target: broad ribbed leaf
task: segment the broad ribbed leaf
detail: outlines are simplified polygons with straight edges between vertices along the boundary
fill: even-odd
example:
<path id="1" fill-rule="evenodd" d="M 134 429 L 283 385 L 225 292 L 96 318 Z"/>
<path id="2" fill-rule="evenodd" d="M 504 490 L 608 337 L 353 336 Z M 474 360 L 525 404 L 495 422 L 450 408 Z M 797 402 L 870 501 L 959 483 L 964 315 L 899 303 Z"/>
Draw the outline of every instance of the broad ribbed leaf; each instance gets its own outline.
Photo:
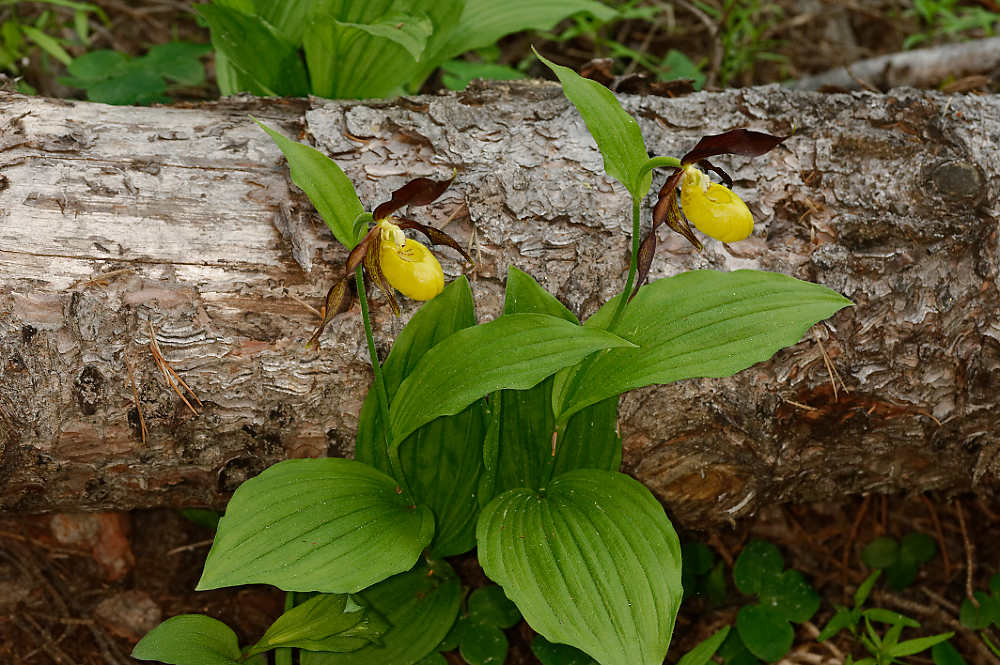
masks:
<path id="1" fill-rule="evenodd" d="M 497 2 L 493 0 L 466 0 L 458 25 L 436 51 L 430 53 L 419 78 L 419 83 L 443 62 L 468 51 L 492 45 L 505 35 L 526 30 L 548 30 L 564 19 L 578 13 L 588 13 L 603 21 L 609 21 L 617 16 L 617 11 L 595 0 L 513 0 L 506 2 Z"/>
<path id="2" fill-rule="evenodd" d="M 293 182 L 305 192 L 338 241 L 351 250 L 358 244 L 353 228 L 354 220 L 365 211 L 350 180 L 333 160 L 310 146 L 291 140 L 257 120 L 258 125 L 274 140 L 288 161 Z"/>
<path id="3" fill-rule="evenodd" d="M 239 486 L 219 523 L 217 534 L 198 586 L 199 590 L 254 583 L 268 583 L 288 591 L 355 592 L 411 567 L 434 533 L 433 514 L 425 507 L 408 507 L 392 478 L 362 463 L 350 459 L 293 459 L 278 463 Z"/>
<path id="4" fill-rule="evenodd" d="M 576 413 L 557 440 L 556 459 L 552 461 L 552 437 L 555 421 L 551 406 L 552 378 L 550 377 L 532 388 L 520 391 L 508 390 L 501 391 L 501 418 L 496 482 L 494 491 L 498 493 L 518 487 L 537 489 L 544 483 L 548 464 L 554 465 L 548 474 L 552 475 L 578 468 L 617 470 L 620 465 L 621 447 L 617 431 L 617 396 Z M 512 266 L 508 273 L 504 314 L 535 313 L 546 314 L 577 323 L 576 317 L 564 306 L 529 276 Z"/>
<path id="5" fill-rule="evenodd" d="M 296 647 L 312 651 L 351 652 L 362 648 L 372 643 L 377 643 L 390 627 L 386 619 L 378 612 L 364 605 L 359 605 L 349 594 L 318 594 L 300 604 L 285 611 L 267 630 L 258 642 L 246 651 L 246 655 L 254 655 L 279 647 Z"/>
<path id="6" fill-rule="evenodd" d="M 639 291 L 612 332 L 634 343 L 638 348 L 611 349 L 588 358 L 578 369 L 565 371 L 556 377 L 553 400 L 558 419 L 563 420 L 585 406 L 632 389 L 652 384 L 662 384 L 688 378 L 728 376 L 770 357 L 781 348 L 797 343 L 809 327 L 851 304 L 846 298 L 821 285 L 802 281 L 777 273 L 743 270 L 727 273 L 699 269 L 653 282 Z M 606 320 L 601 311 L 592 319 Z"/>
<path id="7" fill-rule="evenodd" d="M 300 44 L 304 30 L 309 21 L 312 9 L 315 4 L 315 0 L 282 0 L 278 2 L 271 0 L 254 0 L 255 12 L 273 26 L 290 42 L 296 45 Z"/>
<path id="8" fill-rule="evenodd" d="M 240 83 L 253 82 L 245 92 L 266 96 L 305 96 L 310 92 L 305 68 L 299 54 L 297 44 L 291 42 L 261 17 L 248 15 L 238 10 L 216 4 L 201 4 L 196 6 L 196 10 L 210 25 L 212 43 L 217 52 L 225 54 L 227 64 L 239 73 L 238 79 Z"/>
<path id="9" fill-rule="evenodd" d="M 415 61 L 419 61 L 424 51 L 428 38 L 433 30 L 433 26 L 429 18 L 421 14 L 396 13 L 382 17 L 379 21 L 370 24 L 356 23 L 338 23 L 342 27 L 359 29 L 374 37 L 388 39 L 403 47 L 412 57 Z"/>
<path id="10" fill-rule="evenodd" d="M 418 72 L 419 62 L 411 51 L 432 52 L 438 48 L 437 43 L 450 34 L 461 14 L 463 0 L 398 0 L 394 3 L 325 1 L 303 33 L 303 43 L 314 95 L 335 98 L 360 98 L 383 97 L 396 93 Z M 411 16 L 397 33 L 389 35 L 385 31 L 396 25 L 387 22 L 402 14 Z M 428 32 L 425 21 L 431 26 Z"/>
<path id="11" fill-rule="evenodd" d="M 480 562 L 488 576 L 502 585 L 507 595 L 516 603 L 529 625 L 550 641 L 570 644 L 586 652 L 603 665 L 660 665 L 665 657 L 682 595 L 680 545 L 662 507 L 646 488 L 628 476 L 610 471 L 576 470 L 557 477 L 543 492 L 515 488 L 497 497 L 482 511 L 477 530 Z"/>
<path id="12" fill-rule="evenodd" d="M 596 350 L 630 345 L 630 343 L 604 331 L 585 328 L 556 317 L 540 314 L 513 314 L 503 316 L 491 322 L 456 332 L 426 352 L 412 372 L 402 383 L 390 411 L 393 445 L 399 445 L 410 433 L 439 416 L 457 413 L 488 393 L 505 388 L 522 389 L 532 387 L 559 369 L 576 363 Z"/>
<path id="13" fill-rule="evenodd" d="M 479 507 L 477 488 L 483 465 L 482 444 L 485 434 L 485 417 L 483 404 L 480 399 L 458 414 L 435 419 L 417 430 L 403 442 L 399 453 L 403 469 L 416 503 L 429 506 L 435 515 L 436 531 L 431 548 L 437 556 L 452 556 L 469 550 L 475 545 L 475 523 Z M 474 304 L 467 280 L 463 275 L 447 286 L 443 292 L 420 308 L 397 338 L 383 366 L 385 383 L 391 401 L 397 393 L 400 384 L 416 365 L 427 350 L 456 331 L 475 325 Z M 392 475 L 375 390 L 370 390 L 361 411 L 354 457 Z"/>
<path id="14" fill-rule="evenodd" d="M 536 53 L 536 56 L 554 72 L 562 85 L 564 94 L 578 110 L 604 158 L 605 171 L 624 185 L 634 199 L 640 199 L 648 192 L 651 182 L 651 173 L 640 175 L 642 167 L 649 158 L 638 123 L 623 109 L 615 96 L 609 89 L 597 82 L 580 76 L 570 68 L 556 65 Z"/>
<path id="15" fill-rule="evenodd" d="M 383 635 L 382 646 L 372 645 L 351 653 L 334 653 L 300 652 L 300 665 L 412 665 L 431 653 L 444 637 L 455 621 L 461 598 L 461 584 L 451 567 L 445 561 L 434 561 L 433 574 L 425 563 L 410 571 L 391 578 L 360 594 L 374 609 L 384 615 L 393 627 Z"/>
<path id="16" fill-rule="evenodd" d="M 132 651 L 131 657 L 140 660 L 154 660 L 173 665 L 235 665 L 242 660 L 236 634 L 225 624 L 208 616 L 191 614 L 175 616 L 165 621 L 144 636 Z"/>

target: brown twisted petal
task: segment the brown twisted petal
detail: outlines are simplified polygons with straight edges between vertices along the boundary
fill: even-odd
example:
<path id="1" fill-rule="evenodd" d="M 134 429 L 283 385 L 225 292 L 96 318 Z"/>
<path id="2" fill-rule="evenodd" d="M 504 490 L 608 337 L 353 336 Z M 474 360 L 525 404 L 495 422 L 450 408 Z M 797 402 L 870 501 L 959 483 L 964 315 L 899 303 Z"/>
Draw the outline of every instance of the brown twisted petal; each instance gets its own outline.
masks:
<path id="1" fill-rule="evenodd" d="M 755 157 L 766 153 L 788 138 L 788 136 L 781 137 L 746 129 L 734 129 L 721 134 L 704 136 L 699 140 L 698 144 L 681 159 L 682 164 L 689 164 L 698 162 L 706 158 L 722 154 L 736 154 Z"/>
<path id="2" fill-rule="evenodd" d="M 349 287 L 349 279 L 345 277 L 335 283 L 327 293 L 323 319 L 306 345 L 307 348 L 317 344 L 320 336 L 326 326 L 333 317 L 348 310 L 353 302 L 353 295 Z"/>
<path id="3" fill-rule="evenodd" d="M 382 242 L 381 233 L 372 234 L 368 250 L 364 253 L 364 269 L 378 288 L 385 294 L 391 310 L 395 316 L 400 316 L 400 309 L 395 297 L 393 288 L 388 281 L 381 269 L 379 256 Z"/>
<path id="4" fill-rule="evenodd" d="M 697 165 L 704 170 L 709 170 L 717 174 L 722 180 L 723 185 L 728 188 L 732 188 L 733 181 L 727 172 L 719 167 L 717 167 L 707 160 L 700 160 Z"/>
<path id="5" fill-rule="evenodd" d="M 405 219 L 401 219 L 395 222 L 398 227 L 402 229 L 414 229 L 424 234 L 432 245 L 446 245 L 459 252 L 468 263 L 474 264 L 474 262 L 465 250 L 461 247 L 459 243 L 448 234 L 442 230 L 410 220 Z"/>
<path id="6" fill-rule="evenodd" d="M 700 251 L 704 248 L 691 229 L 678 204 L 676 191 L 685 172 L 681 169 L 676 169 L 662 186 L 659 192 L 659 198 L 654 207 L 653 216 L 653 233 L 657 230 L 659 226 L 665 223 L 673 230 L 683 236 Z"/>
<path id="7" fill-rule="evenodd" d="M 635 296 L 641 286 L 646 282 L 656 247 L 656 230 L 662 223 L 666 223 L 672 230 L 682 235 L 699 251 L 704 248 L 691 229 L 690 224 L 684 216 L 678 204 L 676 190 L 671 190 L 666 194 L 661 196 L 654 209 L 654 220 L 653 227 L 643 240 L 637 257 L 638 273 L 637 280 L 628 300 Z"/>
<path id="8" fill-rule="evenodd" d="M 387 218 L 394 212 L 407 205 L 426 205 L 439 198 L 450 185 L 454 178 L 454 174 L 449 180 L 437 181 L 423 177 L 412 180 L 400 188 L 394 191 L 390 201 L 381 204 L 373 211 L 373 217 L 377 221 Z"/>

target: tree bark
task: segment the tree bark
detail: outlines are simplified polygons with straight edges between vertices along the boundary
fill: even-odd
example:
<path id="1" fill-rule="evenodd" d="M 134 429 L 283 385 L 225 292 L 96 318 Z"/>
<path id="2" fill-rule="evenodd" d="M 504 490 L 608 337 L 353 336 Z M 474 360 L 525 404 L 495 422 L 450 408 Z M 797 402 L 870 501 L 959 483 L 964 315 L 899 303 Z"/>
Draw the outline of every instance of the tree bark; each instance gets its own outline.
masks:
<path id="1" fill-rule="evenodd" d="M 440 226 L 470 245 L 478 264 L 471 277 L 481 320 L 501 312 L 504 275 L 511 264 L 527 271 L 583 318 L 623 286 L 626 271 L 631 211 L 623 188 L 603 173 L 601 155 L 557 86 L 538 82 L 483 86 L 455 94 L 369 102 L 238 98 L 190 107 L 125 108 L 6 95 L 0 97 L 0 470 L 0 509 L 7 511 L 102 510 L 157 506 L 222 506 L 240 481 L 287 457 L 349 455 L 370 372 L 357 308 L 334 319 L 316 350 L 303 347 L 318 320 L 303 303 L 317 307 L 346 256 L 301 192 L 290 183 L 281 153 L 248 115 L 317 146 L 343 166 L 369 210 L 411 177 L 459 175 L 442 200 L 408 216 Z M 900 90 L 887 94 L 819 95 L 772 86 L 676 98 L 622 97 L 655 154 L 681 155 L 703 135 L 743 126 L 792 137 L 763 158 L 721 158 L 759 222 L 752 239 L 727 247 L 711 240 L 701 254 L 664 230 L 651 279 L 694 268 L 774 270 L 827 285 L 857 303 L 810 331 L 801 343 L 734 377 L 688 381 L 631 392 L 620 409 L 625 468 L 653 490 L 685 525 L 696 526 L 743 516 L 768 503 L 827 499 L 858 492 L 994 490 L 1000 477 L 1000 430 L 996 414 L 1000 381 L 1000 300 L 997 289 L 1000 99 Z M 201 400 L 189 409 L 167 384 L 150 347 L 151 333 L 167 361 Z M 405 302 L 402 320 L 375 305 L 376 335 L 384 353 L 417 303 Z M 444 269 L 452 278 L 462 270 L 457 254 L 445 249 Z"/>

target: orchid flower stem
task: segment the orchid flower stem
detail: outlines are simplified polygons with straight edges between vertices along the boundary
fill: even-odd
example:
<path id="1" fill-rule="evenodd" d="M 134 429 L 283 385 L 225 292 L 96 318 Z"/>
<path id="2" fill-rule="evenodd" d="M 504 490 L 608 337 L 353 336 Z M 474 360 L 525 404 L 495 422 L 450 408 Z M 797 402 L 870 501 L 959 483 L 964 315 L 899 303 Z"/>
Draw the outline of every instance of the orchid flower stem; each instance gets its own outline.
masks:
<path id="1" fill-rule="evenodd" d="M 389 409 L 389 401 L 381 366 L 375 346 L 362 269 L 359 265 L 355 272 L 355 279 L 361 305 L 362 316 L 368 348 L 373 371 L 373 382 L 379 406 L 388 457 L 393 474 L 399 483 L 403 495 L 408 503 L 413 503 L 413 496 L 410 491 L 404 475 L 399 455 L 399 446 L 392 446 L 393 438 L 391 432 Z"/>
<path id="2" fill-rule="evenodd" d="M 638 255 L 640 247 L 640 200 L 633 197 L 633 207 L 632 214 L 633 218 L 632 231 L 632 246 L 629 271 L 625 287 L 622 293 L 618 296 L 619 300 L 616 309 L 607 329 L 611 331 L 621 318 L 632 291 L 636 276 L 637 271 Z"/>

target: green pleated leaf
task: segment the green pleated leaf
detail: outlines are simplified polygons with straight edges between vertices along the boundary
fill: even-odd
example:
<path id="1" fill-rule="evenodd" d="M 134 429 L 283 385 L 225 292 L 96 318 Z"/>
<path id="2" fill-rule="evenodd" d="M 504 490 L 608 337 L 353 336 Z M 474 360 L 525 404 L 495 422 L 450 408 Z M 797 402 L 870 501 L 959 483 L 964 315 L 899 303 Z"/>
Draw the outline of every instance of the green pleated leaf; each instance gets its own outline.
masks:
<path id="1" fill-rule="evenodd" d="M 391 426 L 396 446 L 416 429 L 439 416 L 455 414 L 485 395 L 503 388 L 523 389 L 531 387 L 561 368 L 575 363 L 597 350 L 631 345 L 625 341 L 605 331 L 588 329 L 558 318 L 542 314 L 513 314 L 503 316 L 491 322 L 456 332 L 426 352 L 412 372 L 403 382 L 390 410 Z"/>
<path id="2" fill-rule="evenodd" d="M 617 11 L 595 0 L 517 0 L 501 3 L 490 0 L 467 0 L 456 28 L 445 36 L 437 50 L 431 52 L 419 78 L 420 83 L 438 65 L 465 52 L 496 44 L 499 39 L 509 34 L 526 30 L 549 30 L 562 20 L 579 13 L 588 13 L 603 21 L 609 21 L 617 16 Z"/>
<path id="3" fill-rule="evenodd" d="M 287 610 L 270 626 L 260 640 L 248 650 L 246 655 L 254 655 L 279 647 L 296 647 L 313 651 L 352 652 L 373 643 L 377 643 L 390 627 L 386 619 L 377 611 L 356 602 L 347 594 L 319 594 L 298 605 Z"/>
<path id="4" fill-rule="evenodd" d="M 316 2 L 315 0 L 283 0 L 279 3 L 272 0 L 254 0 L 254 6 L 257 14 L 270 24 L 290 42 L 294 44 L 300 44 L 302 36 Z"/>
<path id="5" fill-rule="evenodd" d="M 364 210 L 351 181 L 335 162 L 314 148 L 289 139 L 257 120 L 258 125 L 274 140 L 288 161 L 293 182 L 307 195 L 337 240 L 350 250 L 358 243 L 353 228 L 354 221 Z"/>
<path id="6" fill-rule="evenodd" d="M 409 507 L 398 491 L 395 480 L 363 463 L 345 459 L 298 459 L 281 462 L 242 484 L 236 491 L 223 516 L 197 588 L 201 590 L 262 582 L 290 591 L 355 592 L 411 567 L 434 533 L 433 515 L 427 507 Z"/>
<path id="7" fill-rule="evenodd" d="M 210 26 L 212 43 L 217 52 L 225 53 L 227 65 L 239 73 L 239 81 L 252 83 L 245 92 L 263 96 L 280 96 L 293 97 L 309 95 L 309 86 L 305 68 L 299 54 L 297 44 L 291 42 L 261 17 L 249 15 L 235 9 L 217 4 L 201 4 L 194 7 Z"/>
<path id="8" fill-rule="evenodd" d="M 477 489 L 483 466 L 482 447 L 486 425 L 483 401 L 477 401 L 458 414 L 435 419 L 406 438 L 400 449 L 400 458 L 406 478 L 417 504 L 429 506 L 435 515 L 436 531 L 431 547 L 436 557 L 452 556 L 469 550 L 475 545 L 475 524 L 479 507 Z M 463 276 L 450 283 L 438 296 L 421 307 L 397 338 L 383 366 L 384 379 L 391 403 L 404 378 L 411 372 L 426 351 L 456 331 L 475 325 L 474 303 L 467 279 Z M 354 457 L 392 475 L 375 391 L 370 390 L 361 411 Z"/>
<path id="9" fill-rule="evenodd" d="M 479 560 L 488 576 L 502 585 L 506 594 L 516 603 L 529 625 L 550 641 L 566 643 L 579 648 L 604 665 L 660 665 L 665 657 L 682 595 L 680 543 L 662 507 L 646 488 L 628 476 L 610 471 L 576 470 L 556 477 L 543 492 L 515 488 L 495 498 L 481 513 L 477 533 Z"/>
<path id="10" fill-rule="evenodd" d="M 552 461 L 552 437 L 555 421 L 551 406 L 552 380 L 551 376 L 529 390 L 501 390 L 501 419 L 498 446 L 497 478 L 494 492 L 499 493 L 516 487 L 539 488 L 544 482 L 547 465 L 553 464 L 550 476 L 578 468 L 617 470 L 621 460 L 621 446 L 617 431 L 617 396 L 587 408 L 574 415 L 559 436 L 556 447 L 556 460 Z M 567 308 L 522 271 L 512 266 L 508 272 L 504 314 L 529 313 L 548 314 L 576 324 L 578 320 Z M 488 450 L 483 456 L 491 459 Z"/>
<path id="11" fill-rule="evenodd" d="M 374 37 L 387 39 L 403 47 L 412 57 L 414 61 L 419 61 L 422 55 L 428 39 L 433 31 L 433 26 L 429 18 L 420 14 L 411 14 L 403 12 L 386 15 L 376 22 L 369 24 L 339 22 L 341 27 L 358 29 Z"/>
<path id="12" fill-rule="evenodd" d="M 314 95 L 335 98 L 365 98 L 390 96 L 401 92 L 403 87 L 417 72 L 420 66 L 420 56 L 436 50 L 439 42 L 449 34 L 458 20 L 464 3 L 460 0 L 412 0 L 390 3 L 354 3 L 328 2 L 322 11 L 317 12 L 303 34 L 303 43 Z M 407 20 L 398 20 L 399 15 L 408 15 Z"/>
<path id="13" fill-rule="evenodd" d="M 852 303 L 828 288 L 775 273 L 745 270 L 726 273 L 700 269 L 661 279 L 641 289 L 611 331 L 639 347 L 611 349 L 588 358 L 578 369 L 563 371 L 555 380 L 553 400 L 559 421 L 588 405 L 635 388 L 689 378 L 728 376 L 770 357 L 781 348 L 797 343 L 809 327 Z M 606 306 L 592 318 L 600 322 L 607 321 Z M 588 320 L 584 327 L 597 327 Z"/>
<path id="14" fill-rule="evenodd" d="M 131 657 L 140 660 L 153 660 L 174 665 L 235 665 L 242 659 L 236 634 L 222 622 L 206 616 L 193 614 L 172 617 L 159 625 L 143 637 L 132 651 Z"/>
<path id="15" fill-rule="evenodd" d="M 445 561 L 434 561 L 432 574 L 426 564 L 421 564 L 413 570 L 388 579 L 361 594 L 371 607 L 386 617 L 393 627 L 384 634 L 381 645 L 372 645 L 351 653 L 300 652 L 300 665 L 413 665 L 431 653 L 448 632 L 455 620 L 461 600 L 461 584 L 451 567 Z"/>
<path id="16" fill-rule="evenodd" d="M 642 167 L 649 158 L 639 125 L 621 106 L 614 94 L 609 89 L 597 82 L 580 76 L 570 68 L 556 65 L 535 52 L 536 56 L 554 72 L 559 79 L 565 94 L 582 116 L 589 131 L 603 156 L 605 171 L 624 185 L 634 199 L 640 199 L 648 192 L 651 182 L 651 174 L 640 175 Z"/>

